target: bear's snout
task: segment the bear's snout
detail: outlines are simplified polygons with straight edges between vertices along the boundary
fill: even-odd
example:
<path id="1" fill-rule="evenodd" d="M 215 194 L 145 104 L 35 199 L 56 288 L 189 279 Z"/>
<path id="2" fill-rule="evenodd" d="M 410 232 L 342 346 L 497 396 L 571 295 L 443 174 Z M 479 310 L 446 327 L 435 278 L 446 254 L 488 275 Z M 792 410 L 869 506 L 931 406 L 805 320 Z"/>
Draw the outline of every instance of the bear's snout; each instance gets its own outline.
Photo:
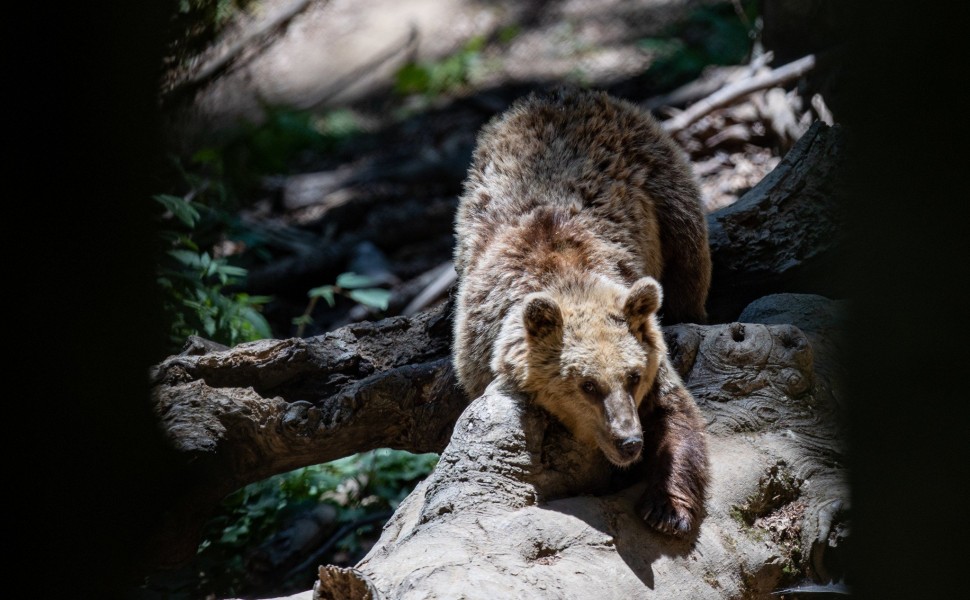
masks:
<path id="1" fill-rule="evenodd" d="M 641 436 L 631 436 L 624 439 L 615 440 L 616 449 L 623 458 L 628 461 L 632 461 L 638 458 L 643 446 L 643 442 Z"/>

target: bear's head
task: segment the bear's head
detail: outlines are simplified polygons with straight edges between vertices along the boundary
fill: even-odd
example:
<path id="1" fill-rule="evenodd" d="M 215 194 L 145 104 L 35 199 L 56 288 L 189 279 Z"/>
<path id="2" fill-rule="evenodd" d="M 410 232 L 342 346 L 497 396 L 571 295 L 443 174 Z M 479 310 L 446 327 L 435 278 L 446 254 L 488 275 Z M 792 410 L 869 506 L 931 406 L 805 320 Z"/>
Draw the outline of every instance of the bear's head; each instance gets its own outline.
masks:
<path id="1" fill-rule="evenodd" d="M 666 351 L 656 314 L 662 299 L 661 287 L 653 277 L 644 277 L 628 288 L 597 278 L 527 295 L 521 305 L 521 312 L 510 316 L 503 327 L 492 368 L 511 379 L 524 391 L 532 394 L 538 404 L 555 416 L 582 442 L 598 446 L 610 461 L 619 466 L 628 466 L 640 458 L 643 441 L 638 409 L 653 385 L 660 363 Z"/>

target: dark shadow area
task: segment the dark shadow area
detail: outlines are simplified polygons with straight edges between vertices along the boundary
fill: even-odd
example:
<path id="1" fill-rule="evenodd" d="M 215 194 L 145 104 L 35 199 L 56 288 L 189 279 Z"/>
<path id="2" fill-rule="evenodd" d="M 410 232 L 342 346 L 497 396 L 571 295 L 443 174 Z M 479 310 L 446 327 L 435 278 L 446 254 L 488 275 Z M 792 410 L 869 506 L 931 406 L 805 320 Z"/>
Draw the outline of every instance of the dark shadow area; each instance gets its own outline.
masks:
<path id="1" fill-rule="evenodd" d="M 916 15 L 903 3 L 862 2 L 857 6 L 851 30 L 846 99 L 843 109 L 851 146 L 849 211 L 851 251 L 842 267 L 852 285 L 847 370 L 849 374 L 853 521 L 850 573 L 854 597 L 862 599 L 959 597 L 962 593 L 966 537 L 966 502 L 961 472 L 954 467 L 964 463 L 967 455 L 966 428 L 968 413 L 964 359 L 968 332 L 963 288 L 970 247 L 965 229 L 970 213 L 966 199 L 967 136 L 970 131 L 964 91 L 965 69 L 928 68 L 928 57 L 948 61 L 965 43 L 966 6 L 924 5 Z"/>
<path id="2" fill-rule="evenodd" d="M 657 475 L 653 470 L 658 464 L 669 473 L 669 455 L 663 452 L 657 460 L 641 460 L 628 469 L 621 469 L 609 464 L 600 450 L 583 447 L 563 425 L 540 409 L 536 415 L 543 424 L 541 447 L 542 479 L 533 482 L 542 500 L 541 506 L 546 509 L 575 517 L 597 530 L 613 538 L 617 553 L 636 576 L 650 589 L 655 588 L 655 577 L 652 565 L 662 556 L 677 557 L 687 556 L 696 542 L 705 515 L 701 513 L 698 525 L 686 537 L 677 537 L 660 533 L 648 525 L 639 513 L 641 503 L 650 483 L 665 474 Z M 596 477 L 586 481 L 574 461 L 580 457 L 601 462 L 601 468 Z M 646 449 L 658 440 L 646 439 Z"/>
<path id="3" fill-rule="evenodd" d="M 146 370 L 164 346 L 160 308 L 153 275 L 155 235 L 147 199 L 156 187 L 152 175 L 161 147 L 156 108 L 157 81 L 167 3 L 103 6 L 81 4 L 14 7 L 4 20 L 4 65 L 16 88 L 6 104 L 13 130 L 5 160 L 5 173 L 22 186 L 16 196 L 21 217 L 6 217 L 7 246 L 13 253 L 6 291 L 16 298 L 17 316 L 13 318 L 19 365 L 12 372 L 15 388 L 7 397 L 21 415 L 6 420 L 22 429 L 7 436 L 14 473 L 5 486 L 16 506 L 7 509 L 14 553 L 12 596 L 65 594 L 80 598 L 117 598 L 127 587 L 140 581 L 146 534 L 166 508 L 172 491 L 181 485 L 182 466 L 161 436 L 149 406 Z"/>
<path id="4" fill-rule="evenodd" d="M 655 576 L 652 565 L 662 557 L 686 557 L 697 539 L 697 531 L 687 538 L 682 539 L 664 535 L 653 530 L 636 515 L 636 503 L 645 490 L 644 484 L 638 483 L 613 491 L 607 496 L 576 496 L 557 499 L 544 504 L 544 508 L 580 519 L 591 527 L 613 538 L 617 553 L 639 580 L 651 590 L 655 589 Z M 628 505 L 628 510 L 621 510 L 622 505 Z"/>

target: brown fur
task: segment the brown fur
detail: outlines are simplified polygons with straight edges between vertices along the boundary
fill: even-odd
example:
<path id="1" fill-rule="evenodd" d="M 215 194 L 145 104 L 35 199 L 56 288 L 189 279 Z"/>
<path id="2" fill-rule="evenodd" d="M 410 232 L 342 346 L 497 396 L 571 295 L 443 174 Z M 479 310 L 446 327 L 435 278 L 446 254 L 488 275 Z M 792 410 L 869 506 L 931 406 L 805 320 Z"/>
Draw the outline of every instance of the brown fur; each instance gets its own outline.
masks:
<path id="1" fill-rule="evenodd" d="M 600 447 L 610 461 L 625 468 L 643 456 L 650 484 L 639 509 L 648 522 L 661 531 L 682 535 L 694 528 L 702 509 L 707 465 L 702 423 L 694 402 L 669 364 L 657 317 L 662 302 L 665 319 L 702 321 L 711 272 L 706 227 L 699 203 L 699 193 L 681 152 L 652 119 L 633 106 L 600 93 L 562 92 L 550 97 L 530 96 L 485 127 L 480 135 L 457 217 L 456 267 L 460 277 L 453 359 L 460 382 L 471 397 L 477 397 L 496 376 L 503 376 L 563 422 L 578 439 Z"/>

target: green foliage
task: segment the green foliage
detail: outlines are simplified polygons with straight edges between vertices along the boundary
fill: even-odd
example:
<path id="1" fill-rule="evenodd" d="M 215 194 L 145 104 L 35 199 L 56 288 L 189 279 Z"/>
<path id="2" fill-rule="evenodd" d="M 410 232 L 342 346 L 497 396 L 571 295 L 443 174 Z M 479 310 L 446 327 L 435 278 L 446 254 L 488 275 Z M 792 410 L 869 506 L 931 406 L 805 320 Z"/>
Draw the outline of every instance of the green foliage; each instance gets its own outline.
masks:
<path id="1" fill-rule="evenodd" d="M 250 187 L 264 175 L 290 172 L 303 156 L 316 156 L 334 152 L 347 140 L 360 133 L 361 128 L 353 113 L 348 110 L 333 110 L 321 116 L 311 112 L 272 107 L 265 107 L 265 118 L 259 123 L 248 123 L 240 126 L 226 136 L 218 146 L 207 148 L 195 155 L 193 159 L 205 161 L 209 168 L 219 174 L 218 178 L 225 182 L 232 194 L 238 197 L 246 197 Z"/>
<path id="2" fill-rule="evenodd" d="M 474 71 L 480 63 L 482 50 L 486 40 L 481 36 L 476 36 L 467 42 L 459 51 L 438 61 L 412 62 L 401 67 L 396 75 L 395 91 L 402 95 L 419 94 L 432 97 L 450 93 L 468 84 Z M 515 35 L 518 31 L 512 30 L 507 35 Z"/>
<path id="3" fill-rule="evenodd" d="M 249 257 L 268 258 L 259 233 L 241 226 L 232 215 L 240 208 L 239 198 L 247 197 L 248 188 L 263 175 L 286 172 L 304 152 L 330 152 L 346 139 L 359 133 L 359 124 L 351 111 L 340 110 L 318 115 L 303 111 L 268 109 L 263 123 L 243 125 L 220 143 L 197 150 L 185 164 L 177 160 L 172 165 L 191 192 L 184 198 L 169 194 L 154 196 L 164 209 L 162 239 L 167 244 L 156 278 L 165 293 L 164 307 L 169 323 L 171 350 L 178 350 L 188 335 L 199 335 L 229 346 L 271 336 L 270 327 L 259 310 L 270 299 L 230 290 L 244 282 L 248 270 L 224 257 L 215 257 L 209 249 L 221 241 L 232 239 L 245 248 Z M 370 306 L 387 308 L 386 290 L 355 289 L 363 287 L 345 285 L 335 291 Z"/>
<path id="4" fill-rule="evenodd" d="M 349 297 L 355 301 L 370 307 L 383 311 L 387 309 L 390 296 L 390 291 L 379 288 L 370 288 L 368 289 L 352 289 L 347 292 Z"/>
<path id="5" fill-rule="evenodd" d="M 689 15 L 685 22 L 677 24 L 668 37 L 646 38 L 640 41 L 640 47 L 656 56 L 655 62 L 647 73 L 651 83 L 660 88 L 669 88 L 696 78 L 705 66 L 713 64 L 737 64 L 743 62 L 750 51 L 755 33 L 751 27 L 757 11 L 756 2 L 748 0 L 742 3 L 743 12 L 739 14 L 733 5 L 723 4 L 701 7 Z"/>
<path id="6" fill-rule="evenodd" d="M 301 337 L 307 326 L 313 323 L 312 314 L 317 302 L 321 298 L 331 307 L 336 306 L 336 295 L 342 295 L 362 304 L 380 311 L 387 310 L 391 294 L 389 290 L 377 287 L 379 282 L 370 276 L 349 272 L 338 276 L 335 284 L 322 286 L 309 290 L 308 295 L 310 299 L 306 309 L 302 315 L 296 318 L 292 322 L 297 328 L 297 337 Z"/>
<path id="7" fill-rule="evenodd" d="M 277 109 L 270 109 L 262 123 L 243 127 L 234 141 L 226 147 L 225 152 L 234 163 L 234 169 L 245 168 L 247 172 L 261 173 L 277 173 L 286 172 L 293 157 L 304 151 L 327 150 L 328 140 L 314 126 L 313 117 L 310 113 Z"/>
<path id="8" fill-rule="evenodd" d="M 517 24 L 513 24 L 504 27 L 499 30 L 497 34 L 497 39 L 500 44 L 508 44 L 522 33 L 522 28 Z"/>
<path id="9" fill-rule="evenodd" d="M 189 202 L 180 197 L 163 194 L 154 196 L 154 199 L 163 205 L 165 209 L 169 211 L 189 228 L 194 228 L 200 219 L 200 215 L 197 209 Z"/>
<path id="10" fill-rule="evenodd" d="M 228 292 L 226 288 L 239 284 L 247 274 L 246 269 L 230 264 L 227 258 L 216 258 L 201 249 L 192 236 L 203 222 L 203 214 L 211 214 L 213 210 L 199 203 L 175 196 L 162 194 L 153 198 L 166 209 L 162 219 L 170 222 L 170 226 L 179 228 L 163 230 L 160 234 L 169 247 L 157 270 L 157 281 L 164 294 L 163 305 L 169 324 L 169 336 L 174 350 L 181 346 L 189 335 L 198 335 L 229 346 L 271 336 L 270 326 L 258 310 L 268 301 L 269 297 L 253 296 L 239 292 Z"/>
<path id="11" fill-rule="evenodd" d="M 337 508 L 337 523 L 350 523 L 369 515 L 394 510 L 418 481 L 432 471 L 439 458 L 434 454 L 415 455 L 401 451 L 380 449 L 368 453 L 358 454 L 329 463 L 303 468 L 249 485 L 227 497 L 216 516 L 207 523 L 198 553 L 200 563 L 215 567 L 206 570 L 208 581 L 202 582 L 206 588 L 218 590 L 220 595 L 235 594 L 243 591 L 245 572 L 242 557 L 277 531 L 281 523 L 301 510 L 321 502 L 329 503 Z M 342 549 L 354 551 L 358 548 L 360 539 L 354 531 L 338 544 Z"/>

